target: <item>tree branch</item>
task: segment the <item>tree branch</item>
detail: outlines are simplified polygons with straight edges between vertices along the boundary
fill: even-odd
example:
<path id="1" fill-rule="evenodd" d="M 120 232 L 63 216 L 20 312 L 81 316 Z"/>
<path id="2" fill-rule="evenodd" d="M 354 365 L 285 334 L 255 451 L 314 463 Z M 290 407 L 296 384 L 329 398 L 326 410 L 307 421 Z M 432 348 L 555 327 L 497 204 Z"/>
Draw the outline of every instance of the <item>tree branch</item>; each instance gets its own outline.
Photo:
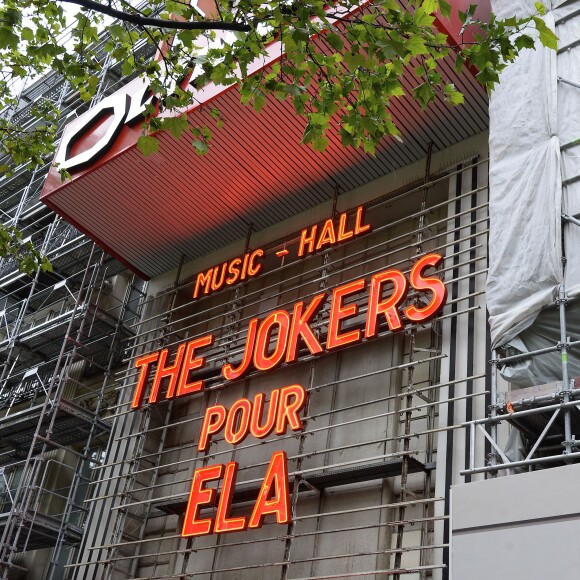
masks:
<path id="1" fill-rule="evenodd" d="M 58 0 L 61 2 L 75 4 L 94 11 L 140 26 L 152 26 L 161 28 L 183 30 L 223 30 L 248 32 L 253 28 L 248 24 L 229 23 L 218 21 L 211 21 L 191 22 L 175 20 L 169 20 L 151 17 L 142 16 L 122 11 L 103 4 L 95 0 Z"/>

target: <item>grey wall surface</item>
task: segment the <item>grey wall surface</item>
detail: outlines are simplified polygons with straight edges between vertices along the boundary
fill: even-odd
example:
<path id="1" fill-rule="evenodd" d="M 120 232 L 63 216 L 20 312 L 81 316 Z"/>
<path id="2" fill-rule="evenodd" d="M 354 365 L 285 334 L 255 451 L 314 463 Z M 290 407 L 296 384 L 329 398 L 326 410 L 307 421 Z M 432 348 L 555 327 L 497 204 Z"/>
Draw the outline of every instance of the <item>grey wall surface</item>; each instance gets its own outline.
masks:
<path id="1" fill-rule="evenodd" d="M 580 575 L 580 552 L 577 538 L 580 527 L 580 496 L 575 492 L 580 476 L 580 464 L 453 486 L 451 518 L 451 580 L 537 580 L 549 578 L 556 580 L 576 580 Z"/>

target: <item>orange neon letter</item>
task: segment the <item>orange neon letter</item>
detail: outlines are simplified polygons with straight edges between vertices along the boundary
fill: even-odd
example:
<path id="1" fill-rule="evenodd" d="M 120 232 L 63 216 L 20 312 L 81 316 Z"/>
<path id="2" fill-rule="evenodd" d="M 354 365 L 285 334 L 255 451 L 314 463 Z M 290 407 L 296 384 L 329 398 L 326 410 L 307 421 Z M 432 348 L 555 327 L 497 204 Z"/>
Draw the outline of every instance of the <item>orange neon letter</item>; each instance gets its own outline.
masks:
<path id="1" fill-rule="evenodd" d="M 424 278 L 422 274 L 424 270 L 429 267 L 437 267 L 443 262 L 443 256 L 436 254 L 428 254 L 416 262 L 410 273 L 410 281 L 413 288 L 420 291 L 430 291 L 433 295 L 431 300 L 427 306 L 419 308 L 414 305 L 408 306 L 404 312 L 405 316 L 412 322 L 425 322 L 431 319 L 442 309 L 445 304 L 447 296 L 447 289 L 445 285 L 439 278 L 433 277 Z"/>
<path id="2" fill-rule="evenodd" d="M 256 331 L 259 320 L 256 318 L 250 320 L 248 330 L 243 358 L 239 366 L 236 368 L 230 363 L 225 364 L 222 368 L 222 375 L 227 380 L 235 380 L 241 377 L 248 370 L 252 357 L 252 353 L 256 337 Z"/>
<path id="3" fill-rule="evenodd" d="M 317 225 L 315 225 L 311 228 L 304 229 L 301 233 L 298 254 L 299 257 L 303 257 L 307 253 L 312 253 L 314 249 L 314 243 L 316 235 L 317 229 Z M 310 235 L 307 234 L 310 230 Z"/>
<path id="4" fill-rule="evenodd" d="M 235 284 L 238 280 L 240 276 L 240 271 L 239 267 L 243 261 L 239 258 L 234 258 L 230 263 L 228 267 L 228 271 L 229 275 L 226 281 L 226 285 L 231 285 Z"/>
<path id="5" fill-rule="evenodd" d="M 201 368 L 206 360 L 202 357 L 195 357 L 195 353 L 196 349 L 213 345 L 214 341 L 214 336 L 209 334 L 188 342 L 186 347 L 183 364 L 177 389 L 177 395 L 178 397 L 199 391 L 203 389 L 204 385 L 203 381 L 199 380 L 188 383 L 189 373 L 193 370 Z M 168 396 L 169 399 L 169 391 Z"/>
<path id="6" fill-rule="evenodd" d="M 261 249 L 257 249 L 250 255 L 248 265 L 248 276 L 254 276 L 258 274 L 261 270 L 263 266 L 261 263 L 255 264 L 256 259 L 264 255 L 264 251 Z"/>
<path id="7" fill-rule="evenodd" d="M 339 224 L 337 238 L 337 242 L 341 242 L 350 238 L 354 236 L 354 232 L 351 230 L 347 230 L 348 213 L 341 213 L 339 220 Z"/>
<path id="8" fill-rule="evenodd" d="M 265 399 L 265 393 L 258 393 L 254 398 L 250 426 L 250 431 L 253 436 L 260 439 L 268 436 L 274 428 L 278 406 L 280 390 L 276 389 L 272 391 L 268 409 L 268 413 L 263 425 L 259 424 L 263 414 Z"/>
<path id="9" fill-rule="evenodd" d="M 197 274 L 196 283 L 193 295 L 194 299 L 198 298 L 199 292 L 203 286 L 203 293 L 207 295 L 210 290 L 210 286 L 213 272 L 213 267 L 206 272 Z"/>
<path id="10" fill-rule="evenodd" d="M 263 525 L 264 517 L 269 514 L 275 514 L 277 522 L 281 524 L 288 523 L 291 517 L 290 508 L 290 499 L 288 479 L 287 456 L 284 451 L 278 451 L 272 455 L 269 466 L 248 524 L 249 528 L 257 529 Z"/>
<path id="11" fill-rule="evenodd" d="M 247 436 L 249 429 L 249 424 L 251 412 L 251 404 L 249 400 L 242 398 L 235 402 L 230 409 L 228 413 L 224 434 L 225 440 L 231 444 L 236 444 L 242 441 Z"/>
<path id="12" fill-rule="evenodd" d="M 364 213 L 364 207 L 360 205 L 357 209 L 356 214 L 355 228 L 354 232 L 356 236 L 360 234 L 369 231 L 371 228 L 371 224 L 362 224 Z"/>
<path id="13" fill-rule="evenodd" d="M 214 533 L 225 533 L 245 530 L 247 526 L 247 519 L 243 516 L 235 518 L 229 517 L 233 495 L 234 486 L 239 466 L 237 462 L 231 462 L 226 464 L 225 469 L 222 488 L 220 494 L 215 520 Z"/>
<path id="14" fill-rule="evenodd" d="M 225 281 L 225 276 L 227 268 L 227 262 L 214 268 L 211 284 L 211 290 L 216 291 L 220 289 L 223 285 Z M 219 275 L 219 280 L 217 279 Z"/>
<path id="15" fill-rule="evenodd" d="M 307 393 L 301 385 L 296 384 L 290 385 L 280 389 L 280 397 L 276 425 L 276 434 L 281 435 L 285 433 L 288 425 L 291 430 L 295 431 L 303 429 L 303 423 L 298 414 L 305 407 Z"/>
<path id="16" fill-rule="evenodd" d="M 181 344 L 178 348 L 175 358 L 174 363 L 166 366 L 166 362 L 169 354 L 169 349 L 166 348 L 161 351 L 154 378 L 149 398 L 149 403 L 155 403 L 158 399 L 161 382 L 164 378 L 169 378 L 169 384 L 167 389 L 166 398 L 173 398 L 176 385 L 178 380 L 184 353 L 185 345 Z"/>
<path id="17" fill-rule="evenodd" d="M 225 422 L 227 413 L 225 407 L 222 405 L 216 405 L 206 409 L 200 433 L 200 437 L 197 450 L 204 451 L 208 448 L 211 435 L 215 434 L 221 430 Z"/>
<path id="18" fill-rule="evenodd" d="M 324 224 L 321 230 L 318 241 L 316 245 L 316 251 L 320 250 L 323 246 L 328 245 L 333 245 L 336 241 L 334 226 L 334 223 L 332 219 L 328 219 Z"/>
<path id="19" fill-rule="evenodd" d="M 279 310 L 272 313 L 265 318 L 260 325 L 257 335 L 256 344 L 254 355 L 254 365 L 258 370 L 265 371 L 274 368 L 282 362 L 286 349 L 290 324 L 290 316 L 285 310 Z M 276 344 L 273 352 L 269 356 L 268 351 L 269 345 L 275 326 L 279 327 L 276 339 Z"/>
<path id="20" fill-rule="evenodd" d="M 349 317 L 356 316 L 359 308 L 357 304 L 343 305 L 343 300 L 346 296 L 363 290 L 365 286 L 365 279 L 359 279 L 342 286 L 337 287 L 333 292 L 328 329 L 328 334 L 326 346 L 328 350 L 340 347 L 361 340 L 362 334 L 359 329 L 340 334 L 340 329 L 341 321 Z"/>
<path id="21" fill-rule="evenodd" d="M 316 336 L 309 325 L 311 321 L 318 313 L 327 297 L 326 293 L 315 295 L 304 312 L 304 301 L 297 302 L 294 307 L 289 337 L 286 360 L 289 363 L 297 360 L 299 347 L 298 340 L 300 336 L 308 348 L 311 354 L 319 354 L 324 351 Z"/>
<path id="22" fill-rule="evenodd" d="M 407 293 L 408 283 L 406 278 L 403 273 L 398 270 L 387 270 L 374 275 L 371 280 L 371 284 L 365 332 L 365 338 L 371 338 L 378 334 L 378 318 L 382 313 L 385 317 L 390 331 L 397 331 L 404 328 L 398 311 L 398 307 L 404 300 Z M 393 286 L 392 294 L 385 300 L 381 302 L 384 286 L 387 282 L 391 282 Z"/>
<path id="23" fill-rule="evenodd" d="M 138 380 L 135 389 L 132 404 L 132 408 L 135 409 L 141 406 L 144 393 L 144 389 L 147 383 L 150 367 L 155 362 L 156 362 L 159 356 L 159 352 L 154 352 L 137 358 L 135 362 L 135 368 L 140 368 Z"/>
<path id="24" fill-rule="evenodd" d="M 222 475 L 224 467 L 222 464 L 215 465 L 197 469 L 194 474 L 183 526 L 182 533 L 183 537 L 206 535 L 212 533 L 213 522 L 213 518 L 198 519 L 200 508 L 204 505 L 213 504 L 215 499 L 216 490 L 212 488 L 205 488 L 204 484 L 209 481 L 220 479 Z"/>

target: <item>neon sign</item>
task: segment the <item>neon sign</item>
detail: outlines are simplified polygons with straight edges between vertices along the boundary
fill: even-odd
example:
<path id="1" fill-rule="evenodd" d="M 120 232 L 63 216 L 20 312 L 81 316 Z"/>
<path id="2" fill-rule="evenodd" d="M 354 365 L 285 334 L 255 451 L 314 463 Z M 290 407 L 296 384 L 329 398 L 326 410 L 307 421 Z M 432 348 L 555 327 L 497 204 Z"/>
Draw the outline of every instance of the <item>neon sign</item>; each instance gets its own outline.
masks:
<path id="1" fill-rule="evenodd" d="M 242 355 L 239 363 L 225 363 L 221 369 L 222 377 L 228 381 L 238 380 L 252 370 L 267 371 L 298 360 L 300 350 L 314 356 L 377 337 L 381 326 L 395 333 L 403 330 L 408 323 L 426 323 L 441 311 L 446 302 L 447 290 L 442 280 L 425 272 L 442 264 L 443 256 L 432 253 L 421 257 L 413 265 L 408 275 L 397 269 L 387 269 L 374 274 L 369 279 L 360 278 L 338 286 L 330 293 L 320 292 L 307 301 L 298 301 L 288 310 L 277 310 L 262 318 L 254 317 L 248 323 Z M 251 515 L 231 517 L 231 506 L 239 465 L 235 462 L 201 467 L 194 473 L 182 531 L 184 537 L 239 531 L 260 528 L 268 515 L 280 523 L 288 523 L 291 518 L 287 457 L 282 450 L 272 455 Z M 265 393 L 257 393 L 252 400 L 240 398 L 228 409 L 219 403 L 205 410 L 198 445 L 198 451 L 207 451 L 214 436 L 222 432 L 226 442 L 233 445 L 243 442 L 250 435 L 260 440 L 272 434 L 283 435 L 290 431 L 301 431 L 304 427 L 300 414 L 307 402 L 307 392 L 300 384 L 272 390 L 267 406 Z M 190 376 L 205 366 L 205 358 L 198 353 L 213 345 L 215 338 L 213 333 L 179 344 L 172 362 L 168 362 L 169 352 L 166 348 L 136 358 L 135 366 L 139 371 L 132 402 L 132 409 L 141 408 L 146 397 L 148 405 L 191 394 L 204 390 L 204 381 Z M 322 239 L 340 244 L 339 235 L 331 241 L 330 225 L 326 225 L 317 233 L 315 227 L 302 231 L 299 246 L 305 252 L 316 251 Z M 324 305 L 329 305 L 324 337 L 314 326 Z M 361 213 L 357 214 L 351 238 L 365 231 Z M 201 517 L 201 509 L 215 507 L 215 516 Z M 216 487 L 207 486 L 212 482 L 222 482 L 218 499 Z M 411 288 L 416 298 L 405 307 Z M 241 266 L 251 258 L 241 257 L 236 265 Z M 214 268 L 203 274 L 213 276 Z M 344 219 L 339 216 L 338 229 Z M 219 271 L 227 266 L 218 266 Z"/>
<path id="2" fill-rule="evenodd" d="M 255 504 L 251 516 L 247 518 L 243 516 L 234 518 L 229 517 L 235 482 L 239 464 L 235 462 L 214 465 L 197 469 L 194 475 L 181 535 L 185 537 L 240 531 L 262 527 L 265 517 L 271 514 L 275 516 L 277 523 L 284 524 L 291 520 L 287 462 L 287 457 L 285 451 L 277 451 L 272 456 Z M 215 518 L 199 518 L 200 507 L 215 505 L 216 489 L 203 487 L 206 482 L 221 480 L 223 481 Z"/>
<path id="3" fill-rule="evenodd" d="M 348 212 L 341 213 L 336 219 L 328 218 L 320 228 L 316 225 L 304 229 L 300 232 L 297 253 L 297 258 L 302 258 L 333 246 L 337 245 L 371 231 L 371 225 L 364 223 L 364 206 L 359 206 L 352 217 Z M 193 299 L 199 298 L 203 295 L 208 295 L 225 287 L 234 285 L 245 280 L 256 276 L 262 272 L 264 264 L 260 261 L 265 257 L 265 251 L 260 248 L 197 274 L 193 294 Z M 282 257 L 288 255 L 288 250 L 276 254 Z"/>
<path id="4" fill-rule="evenodd" d="M 402 331 L 406 323 L 424 323 L 434 317 L 445 304 L 447 293 L 444 283 L 438 277 L 425 277 L 425 270 L 439 266 L 444 258 L 437 254 L 427 254 L 418 260 L 411 269 L 409 279 L 399 270 L 389 269 L 373 275 L 368 285 L 364 277 L 336 287 L 330 295 L 324 292 L 316 295 L 307 303 L 299 300 L 291 311 L 276 310 L 262 319 L 256 317 L 249 320 L 242 358 L 239 363 L 226 363 L 220 371 L 224 379 L 230 381 L 239 379 L 252 370 L 269 371 L 285 363 L 294 363 L 298 358 L 300 347 L 306 347 L 310 355 L 317 355 L 367 339 L 375 338 L 383 321 L 392 332 Z M 190 373 L 203 367 L 206 360 L 196 354 L 199 349 L 210 346 L 215 342 L 212 333 L 179 345 L 173 362 L 168 364 L 168 349 L 164 349 L 136 358 L 135 365 L 139 372 L 132 403 L 134 410 L 142 405 L 151 374 L 153 378 L 149 391 L 148 404 L 157 403 L 161 395 L 161 383 L 163 379 L 169 379 L 164 398 L 169 399 L 191 394 L 203 390 L 203 380 L 190 380 Z M 318 337 L 313 327 L 314 319 L 327 302 L 330 303 L 326 341 Z M 344 329 L 345 323 L 360 316 L 360 306 L 355 302 L 345 302 L 364 293 L 367 306 L 362 328 Z M 431 297 L 425 306 L 412 304 L 401 310 L 400 306 L 407 297 L 409 288 Z M 387 284 L 393 284 L 390 293 L 384 296 Z"/>
<path id="5" fill-rule="evenodd" d="M 429 269 L 437 268 L 444 260 L 440 254 L 427 254 L 416 261 L 408 274 L 392 268 L 339 285 L 330 292 L 320 292 L 306 300 L 299 300 L 287 310 L 278 309 L 261 318 L 256 316 L 248 321 L 243 349 L 238 361 L 224 363 L 220 372 L 225 381 L 235 381 L 254 371 L 268 371 L 297 361 L 300 353 L 315 356 L 377 337 L 382 327 L 396 333 L 403 330 L 406 324 L 427 322 L 442 310 L 448 292 L 439 277 L 425 275 Z M 277 523 L 288 523 L 291 517 L 287 457 L 282 450 L 272 455 L 250 516 L 231 516 L 231 507 L 239 466 L 237 462 L 204 466 L 194 472 L 182 530 L 183 537 L 233 532 L 262 527 L 265 517 L 274 517 Z M 272 390 L 267 404 L 265 392 L 256 394 L 253 399 L 242 398 L 234 402 L 229 409 L 219 403 L 207 408 L 202 421 L 197 451 L 208 452 L 213 438 L 222 433 L 226 444 L 239 445 L 250 435 L 259 440 L 273 434 L 281 436 L 290 431 L 301 431 L 304 427 L 300 414 L 306 405 L 308 394 L 301 385 L 295 384 Z M 210 333 L 178 345 L 171 363 L 169 349 L 165 348 L 136 358 L 135 367 L 139 372 L 131 405 L 134 410 L 141 407 L 146 400 L 149 405 L 199 392 L 204 389 L 204 382 L 195 375 L 206 364 L 203 351 L 214 344 L 216 338 Z M 352 215 L 346 212 L 300 231 L 294 257 L 299 259 L 357 237 L 371 230 L 371 226 L 364 223 L 363 207 L 359 206 Z M 259 248 L 197 274 L 193 292 L 194 299 L 259 275 L 264 269 L 265 250 Z M 215 516 L 201 518 L 201 510 L 215 507 Z M 286 248 L 276 254 L 282 258 L 291 252 Z M 325 305 L 327 309 L 324 321 L 319 317 Z M 414 300 L 409 300 L 410 289 Z M 219 498 L 217 488 L 221 481 Z"/>

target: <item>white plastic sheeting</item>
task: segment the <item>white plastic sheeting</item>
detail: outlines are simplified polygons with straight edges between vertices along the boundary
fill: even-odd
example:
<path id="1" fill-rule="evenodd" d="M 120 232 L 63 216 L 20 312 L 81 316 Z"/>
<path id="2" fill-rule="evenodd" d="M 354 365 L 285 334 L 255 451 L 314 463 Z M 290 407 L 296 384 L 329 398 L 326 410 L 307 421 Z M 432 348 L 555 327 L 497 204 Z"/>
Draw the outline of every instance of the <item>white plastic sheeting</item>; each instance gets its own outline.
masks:
<path id="1" fill-rule="evenodd" d="M 580 38 L 580 15 L 575 15 L 580 9 L 580 1 L 547 2 L 543 1 L 548 11 L 544 19 L 560 38 L 558 52 L 539 46 L 534 50 L 527 50 L 502 73 L 501 81 L 492 95 L 490 105 L 490 259 L 487 294 L 492 343 L 493 347 L 507 347 L 512 354 L 552 345 L 560 339 L 557 310 L 544 310 L 554 304 L 560 284 L 564 283 L 569 297 L 580 296 L 580 226 L 568 225 L 562 230 L 562 212 L 573 215 L 580 212 L 580 181 L 574 181 L 580 174 L 580 143 L 573 145 L 580 137 L 580 46 L 573 46 Z M 541 364 L 528 363 L 506 369 L 506 379 L 523 386 L 561 379 L 560 355 L 542 356 Z M 492 0 L 492 10 L 500 17 L 529 15 L 536 11 L 533 0 Z M 580 321 L 570 320 L 569 327 L 580 331 Z"/>

